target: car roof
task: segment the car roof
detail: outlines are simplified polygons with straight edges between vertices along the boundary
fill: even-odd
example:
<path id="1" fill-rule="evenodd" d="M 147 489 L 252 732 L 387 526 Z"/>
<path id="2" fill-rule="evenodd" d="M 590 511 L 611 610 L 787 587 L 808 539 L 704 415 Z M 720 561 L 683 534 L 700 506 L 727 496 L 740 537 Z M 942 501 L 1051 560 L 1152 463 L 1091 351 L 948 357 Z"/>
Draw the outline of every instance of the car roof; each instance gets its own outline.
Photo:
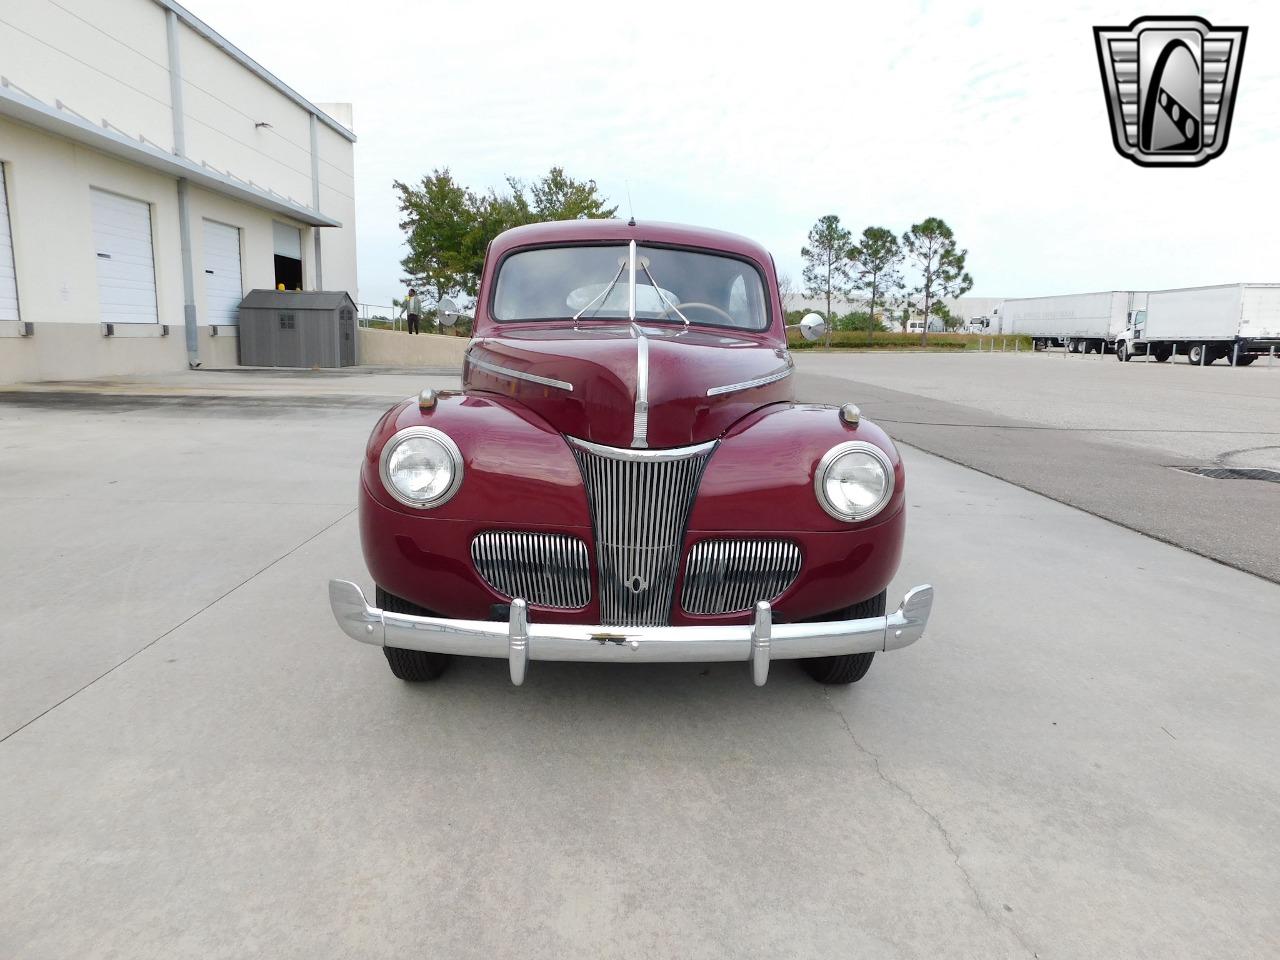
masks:
<path id="1" fill-rule="evenodd" d="M 751 239 L 734 234 L 696 226 L 652 221 L 624 221 L 620 219 L 581 219 L 533 224 L 507 230 L 494 239 L 490 252 L 495 262 L 508 252 L 521 247 L 553 244 L 596 243 L 614 241 L 625 243 L 633 239 L 637 242 L 701 248 L 743 256 L 767 268 L 772 263 L 769 251 Z"/>

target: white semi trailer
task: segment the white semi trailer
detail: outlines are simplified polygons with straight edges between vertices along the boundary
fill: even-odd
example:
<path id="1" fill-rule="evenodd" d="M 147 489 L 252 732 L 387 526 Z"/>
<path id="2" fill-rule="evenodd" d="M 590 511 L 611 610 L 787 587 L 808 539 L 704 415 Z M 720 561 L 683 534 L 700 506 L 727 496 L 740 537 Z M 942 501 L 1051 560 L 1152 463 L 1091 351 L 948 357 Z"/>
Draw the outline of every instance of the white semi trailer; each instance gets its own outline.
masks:
<path id="1" fill-rule="evenodd" d="M 1180 354 L 1196 365 L 1208 365 L 1219 359 L 1243 366 L 1272 351 L 1280 353 L 1280 284 L 1233 284 L 1150 292 L 1145 309 L 1138 311 L 1116 341 L 1117 358 L 1125 362 L 1136 355 L 1149 355 L 1160 363 Z"/>
<path id="2" fill-rule="evenodd" d="M 1034 350 L 1042 350 L 1051 346 L 1064 346 L 1072 353 L 1106 352 L 1112 349 L 1118 337 L 1123 334 L 1133 314 L 1146 306 L 1146 293 L 1132 291 L 1108 291 L 1101 292 L 1005 300 L 999 309 L 1001 332 L 1032 338 Z"/>

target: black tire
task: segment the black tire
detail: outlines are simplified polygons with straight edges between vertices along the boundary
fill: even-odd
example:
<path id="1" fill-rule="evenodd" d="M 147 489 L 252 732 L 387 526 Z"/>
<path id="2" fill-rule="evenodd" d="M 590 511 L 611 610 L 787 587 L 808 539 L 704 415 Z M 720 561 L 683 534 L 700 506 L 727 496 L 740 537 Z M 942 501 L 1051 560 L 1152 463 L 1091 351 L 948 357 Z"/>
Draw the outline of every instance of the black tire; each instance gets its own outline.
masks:
<path id="1" fill-rule="evenodd" d="M 1192 344 L 1188 349 L 1187 354 L 1189 363 L 1193 365 L 1201 365 L 1201 357 L 1203 353 L 1203 365 L 1207 366 L 1212 364 L 1217 358 L 1216 354 L 1205 344 Z"/>
<path id="2" fill-rule="evenodd" d="M 1126 343 L 1122 342 L 1116 346 L 1116 356 L 1118 361 L 1123 362 L 1128 362 L 1132 356 Z"/>
<path id="3" fill-rule="evenodd" d="M 1168 348 L 1163 348 L 1155 351 L 1154 358 L 1157 363 L 1166 363 L 1170 358 L 1173 352 Z"/>
<path id="4" fill-rule="evenodd" d="M 409 682 L 422 682 L 436 680 L 446 671 L 451 658 L 446 654 L 409 650 L 387 646 L 383 648 L 386 659 L 393 675 L 401 680 Z M 422 616 L 432 616 L 432 612 L 392 594 L 377 586 L 375 593 L 377 606 L 386 611 Z"/>
<path id="5" fill-rule="evenodd" d="M 869 669 L 874 658 L 874 652 L 802 659 L 802 665 L 811 678 L 820 683 L 830 685 L 845 685 L 854 683 L 863 678 Z M 814 620 L 854 619 L 884 616 L 886 609 L 887 591 L 882 591 L 879 595 Z"/>
<path id="6" fill-rule="evenodd" d="M 1237 358 L 1237 365 L 1242 366 L 1248 366 L 1255 362 L 1257 358 L 1257 354 L 1250 354 L 1248 355 L 1242 355 Z"/>
<path id="7" fill-rule="evenodd" d="M 1033 351 L 1039 352 L 1046 349 L 1046 343 L 1043 339 L 1037 338 L 1033 340 Z"/>

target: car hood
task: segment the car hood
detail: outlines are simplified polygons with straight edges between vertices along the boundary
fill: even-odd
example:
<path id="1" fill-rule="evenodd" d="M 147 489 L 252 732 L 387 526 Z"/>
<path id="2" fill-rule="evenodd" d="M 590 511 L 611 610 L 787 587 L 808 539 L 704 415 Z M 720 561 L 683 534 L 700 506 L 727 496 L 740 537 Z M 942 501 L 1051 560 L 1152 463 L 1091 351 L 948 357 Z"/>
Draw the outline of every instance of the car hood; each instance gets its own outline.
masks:
<path id="1" fill-rule="evenodd" d="M 765 404 L 793 399 L 790 354 L 775 342 L 728 331 L 681 326 L 620 323 L 616 325 L 524 327 L 473 341 L 467 352 L 463 380 L 466 390 L 500 393 L 520 401 L 564 434 L 608 446 L 663 448 L 680 447 L 716 439 L 741 417 Z"/>

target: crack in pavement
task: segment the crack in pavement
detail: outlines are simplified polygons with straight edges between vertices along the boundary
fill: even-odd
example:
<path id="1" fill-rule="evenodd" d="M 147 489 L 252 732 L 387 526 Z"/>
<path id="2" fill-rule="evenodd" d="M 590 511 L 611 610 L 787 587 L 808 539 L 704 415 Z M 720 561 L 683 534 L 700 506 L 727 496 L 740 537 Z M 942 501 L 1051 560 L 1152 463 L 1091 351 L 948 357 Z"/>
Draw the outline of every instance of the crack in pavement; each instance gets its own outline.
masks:
<path id="1" fill-rule="evenodd" d="M 824 701 L 839 720 L 850 740 L 859 752 L 872 760 L 876 776 L 887 786 L 904 796 L 908 802 L 927 818 L 941 837 L 955 865 L 981 913 L 996 927 L 1006 930 L 1033 959 L 1040 955 L 1024 940 L 1019 931 L 991 909 L 981 895 L 970 873 L 961 862 L 960 854 L 950 834 L 937 815 L 920 803 L 910 790 L 883 772 L 881 764 L 881 757 L 864 746 L 853 732 L 846 716 L 840 711 L 831 698 L 829 690 L 824 688 L 823 693 Z"/>

